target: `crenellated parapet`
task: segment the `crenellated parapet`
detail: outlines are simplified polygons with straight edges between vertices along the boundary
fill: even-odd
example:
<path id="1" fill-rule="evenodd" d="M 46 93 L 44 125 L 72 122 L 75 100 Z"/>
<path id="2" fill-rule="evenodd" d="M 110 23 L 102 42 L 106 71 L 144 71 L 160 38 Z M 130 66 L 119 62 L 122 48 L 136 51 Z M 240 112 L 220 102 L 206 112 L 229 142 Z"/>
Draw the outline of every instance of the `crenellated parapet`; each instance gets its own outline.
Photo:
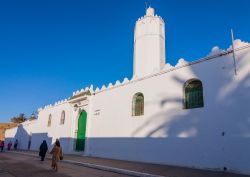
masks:
<path id="1" fill-rule="evenodd" d="M 125 77 L 122 82 L 118 80 L 113 84 L 114 83 L 110 83 L 107 85 L 102 85 L 101 89 L 98 87 L 96 87 L 96 89 L 94 91 L 95 94 L 108 90 L 116 88 L 127 84 L 134 80 L 134 78 L 130 78 L 132 79 L 130 80 L 126 77 Z"/>
<path id="2" fill-rule="evenodd" d="M 226 49 L 221 49 L 217 46 L 216 46 L 212 48 L 210 53 L 206 57 L 190 62 L 186 61 L 184 58 L 180 58 L 176 64 L 174 66 L 168 63 L 164 65 L 163 69 L 160 71 L 153 71 L 148 75 L 144 77 L 138 77 L 134 74 L 130 80 L 126 77 L 121 81 L 117 80 L 114 84 L 110 82 L 106 85 L 102 85 L 99 89 L 99 87 L 94 88 L 94 86 L 92 85 L 86 87 L 75 91 L 73 92 L 72 96 L 66 99 L 58 101 L 53 104 L 54 105 L 50 104 L 38 109 L 38 112 L 42 111 L 43 109 L 47 109 L 56 106 L 67 103 L 70 100 L 80 97 L 86 96 L 90 96 L 106 91 L 113 89 L 133 83 L 139 81 L 152 77 L 170 72 L 181 68 L 190 66 L 197 63 L 207 61 L 208 59 L 212 59 L 217 57 L 218 56 L 230 54 L 232 51 L 232 47 L 231 45 Z M 238 39 L 234 41 L 235 49 L 236 51 L 245 47 L 250 47 L 250 43 L 245 42 Z"/>

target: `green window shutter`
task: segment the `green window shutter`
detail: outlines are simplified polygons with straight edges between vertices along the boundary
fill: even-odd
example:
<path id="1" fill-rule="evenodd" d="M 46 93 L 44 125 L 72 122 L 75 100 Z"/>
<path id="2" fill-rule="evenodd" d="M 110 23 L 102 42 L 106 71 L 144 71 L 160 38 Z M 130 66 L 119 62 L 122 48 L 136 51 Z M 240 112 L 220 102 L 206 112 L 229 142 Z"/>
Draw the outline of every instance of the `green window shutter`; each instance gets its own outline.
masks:
<path id="1" fill-rule="evenodd" d="M 203 99 L 203 90 L 201 81 L 197 80 L 193 80 L 195 81 L 192 81 L 186 85 L 185 90 L 185 96 L 184 98 L 185 108 L 188 109 L 202 107 L 204 106 Z"/>
<path id="2" fill-rule="evenodd" d="M 132 109 L 132 116 L 139 116 L 144 114 L 144 97 L 142 93 L 138 93 L 133 96 Z"/>

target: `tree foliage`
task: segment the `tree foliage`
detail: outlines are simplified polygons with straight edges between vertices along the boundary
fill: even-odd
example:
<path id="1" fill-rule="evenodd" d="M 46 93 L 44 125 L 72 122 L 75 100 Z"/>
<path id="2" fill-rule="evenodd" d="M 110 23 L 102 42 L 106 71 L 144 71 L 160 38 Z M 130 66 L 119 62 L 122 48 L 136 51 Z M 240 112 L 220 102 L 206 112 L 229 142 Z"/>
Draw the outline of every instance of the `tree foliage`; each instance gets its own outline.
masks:
<path id="1" fill-rule="evenodd" d="M 37 112 L 33 112 L 30 117 L 29 120 L 33 120 L 37 119 L 38 115 L 37 117 Z"/>
<path id="2" fill-rule="evenodd" d="M 11 117 L 11 122 L 16 123 L 21 123 L 27 120 L 27 117 L 26 119 L 25 114 L 21 113 L 22 114 L 18 114 L 20 115 L 16 117 L 16 116 L 12 118 Z"/>

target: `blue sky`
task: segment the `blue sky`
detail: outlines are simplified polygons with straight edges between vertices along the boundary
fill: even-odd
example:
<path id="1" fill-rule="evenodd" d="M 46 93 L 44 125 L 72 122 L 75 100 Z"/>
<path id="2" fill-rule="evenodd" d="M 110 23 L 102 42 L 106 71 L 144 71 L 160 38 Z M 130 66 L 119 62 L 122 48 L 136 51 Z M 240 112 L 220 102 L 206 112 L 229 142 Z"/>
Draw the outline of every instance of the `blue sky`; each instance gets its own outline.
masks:
<path id="1" fill-rule="evenodd" d="M 104 84 L 113 83 L 117 80 L 121 80 L 125 77 L 131 78 L 133 66 L 133 33 L 135 21 L 145 14 L 145 0 L 49 0 L 26 1 L 12 0 L 0 0 L 0 122 L 8 122 L 10 118 L 20 113 L 24 113 L 29 116 L 40 107 L 71 96 L 73 91 L 83 88 L 92 84 L 100 87 Z M 221 48 L 228 48 L 231 42 L 230 33 L 232 27 L 235 32 L 235 37 L 250 43 L 250 10 L 250 0 L 212 0 L 206 1 L 188 0 L 148 0 L 149 4 L 155 8 L 156 13 L 164 19 L 166 24 L 166 61 L 174 66 L 180 57 L 190 61 L 206 56 L 215 44 Z"/>

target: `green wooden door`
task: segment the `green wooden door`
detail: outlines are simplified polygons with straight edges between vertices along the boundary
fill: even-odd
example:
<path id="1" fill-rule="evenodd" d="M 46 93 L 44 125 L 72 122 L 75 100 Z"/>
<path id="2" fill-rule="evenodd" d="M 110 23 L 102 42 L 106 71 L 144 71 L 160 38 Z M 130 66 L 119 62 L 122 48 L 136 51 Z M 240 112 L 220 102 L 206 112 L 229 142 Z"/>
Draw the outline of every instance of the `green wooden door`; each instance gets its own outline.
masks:
<path id="1" fill-rule="evenodd" d="M 86 128 L 87 115 L 86 111 L 82 111 L 80 114 L 78 121 L 78 129 L 77 134 L 76 149 L 78 151 L 84 151 L 85 147 L 86 130 Z"/>

